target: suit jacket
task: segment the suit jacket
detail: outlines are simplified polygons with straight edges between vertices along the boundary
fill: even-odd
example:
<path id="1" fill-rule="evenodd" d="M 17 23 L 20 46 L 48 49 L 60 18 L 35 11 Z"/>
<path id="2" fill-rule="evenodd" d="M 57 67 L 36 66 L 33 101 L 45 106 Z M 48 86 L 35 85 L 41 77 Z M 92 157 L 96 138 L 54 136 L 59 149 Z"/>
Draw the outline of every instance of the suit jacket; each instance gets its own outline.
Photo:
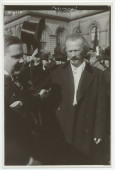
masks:
<path id="1" fill-rule="evenodd" d="M 5 95 L 5 117 L 4 115 L 5 121 L 5 165 L 25 165 L 28 163 L 30 155 L 32 155 L 33 141 L 33 136 L 31 132 L 35 126 L 34 122 L 31 115 L 32 107 L 32 103 L 35 103 L 34 99 L 32 98 L 29 99 L 28 95 L 24 90 L 20 90 L 20 88 L 14 84 L 9 76 L 5 76 L 5 87 L 4 91 Z M 18 112 L 12 109 L 10 106 L 14 101 L 21 101 L 23 104 L 22 108 L 18 109 Z M 39 102 L 37 102 L 37 105 L 39 105 Z"/>
<path id="2" fill-rule="evenodd" d="M 51 75 L 53 84 L 56 84 L 61 87 L 61 92 L 60 103 L 58 100 L 58 106 L 55 110 L 56 115 L 59 122 L 66 138 L 66 141 L 71 144 L 77 149 L 81 151 L 86 154 L 91 155 L 93 152 L 94 144 L 94 140 L 93 142 L 94 137 L 103 139 L 105 134 L 106 114 L 106 99 L 105 84 L 104 77 L 102 71 L 87 64 L 81 76 L 78 87 L 77 96 L 77 102 L 78 102 L 76 107 L 73 107 L 74 89 L 74 83 L 73 76 L 70 64 L 67 64 L 67 65 L 63 67 L 61 66 L 54 70 Z M 57 95 L 53 100 L 54 103 L 54 99 L 58 98 L 58 94 L 57 94 L 54 89 L 54 96 Z"/>
<path id="3" fill-rule="evenodd" d="M 33 86 L 35 90 L 35 91 L 40 92 L 41 89 L 49 89 L 50 88 L 50 84 L 49 71 L 48 69 L 44 70 L 43 71 L 43 66 L 44 65 L 40 64 L 39 65 L 31 67 L 31 75 Z"/>

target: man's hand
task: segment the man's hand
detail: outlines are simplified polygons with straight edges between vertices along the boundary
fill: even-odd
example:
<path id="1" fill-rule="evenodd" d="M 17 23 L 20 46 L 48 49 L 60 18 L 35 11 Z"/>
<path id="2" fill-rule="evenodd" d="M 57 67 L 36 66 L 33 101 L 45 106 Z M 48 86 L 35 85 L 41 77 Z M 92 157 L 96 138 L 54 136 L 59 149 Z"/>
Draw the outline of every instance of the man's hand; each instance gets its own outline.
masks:
<path id="1" fill-rule="evenodd" d="M 23 113 L 23 103 L 20 101 L 17 101 L 13 102 L 10 106 L 10 108 L 16 112 L 16 113 L 21 114 Z"/>
<path id="2" fill-rule="evenodd" d="M 100 143 L 102 140 L 101 138 L 94 138 L 94 141 L 96 145 Z"/>
<path id="3" fill-rule="evenodd" d="M 42 99 L 43 99 L 49 96 L 51 89 L 51 88 L 48 90 L 42 89 L 39 94 L 40 94 L 41 98 Z"/>
<path id="4" fill-rule="evenodd" d="M 21 108 L 23 104 L 22 103 L 21 101 L 17 101 L 13 102 L 10 106 L 10 108 L 16 108 L 14 109 L 18 108 L 17 109 Z"/>
<path id="5" fill-rule="evenodd" d="M 27 165 L 27 166 L 36 165 L 42 165 L 42 163 L 38 160 L 36 160 L 32 157 L 31 156 Z"/>
<path id="6" fill-rule="evenodd" d="M 32 55 L 32 57 L 33 57 L 37 56 L 35 55 L 38 54 L 38 48 L 36 49 L 35 50 Z"/>

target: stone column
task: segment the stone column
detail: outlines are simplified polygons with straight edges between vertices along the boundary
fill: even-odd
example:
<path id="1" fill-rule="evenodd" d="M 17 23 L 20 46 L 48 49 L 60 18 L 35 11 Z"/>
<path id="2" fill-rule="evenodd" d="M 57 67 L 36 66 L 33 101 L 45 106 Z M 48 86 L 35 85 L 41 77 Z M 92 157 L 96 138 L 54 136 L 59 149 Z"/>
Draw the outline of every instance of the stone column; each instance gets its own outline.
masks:
<path id="1" fill-rule="evenodd" d="M 102 48 L 102 46 L 107 46 L 107 32 L 108 31 L 104 30 L 100 32 L 99 37 L 99 44 Z"/>

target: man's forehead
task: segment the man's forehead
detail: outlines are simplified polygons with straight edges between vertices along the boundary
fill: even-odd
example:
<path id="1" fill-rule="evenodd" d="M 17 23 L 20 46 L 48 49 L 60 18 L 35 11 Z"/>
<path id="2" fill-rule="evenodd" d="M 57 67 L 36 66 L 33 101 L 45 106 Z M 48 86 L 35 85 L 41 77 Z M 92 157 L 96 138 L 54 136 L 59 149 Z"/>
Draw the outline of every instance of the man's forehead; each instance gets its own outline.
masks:
<path id="1" fill-rule="evenodd" d="M 76 46 L 82 46 L 82 41 L 83 43 L 82 39 L 78 39 L 73 41 L 72 40 L 68 40 L 66 43 L 66 47 L 67 46 L 69 47 L 73 45 Z"/>
<path id="2" fill-rule="evenodd" d="M 15 44 L 8 46 L 5 50 L 6 52 L 15 53 L 22 53 L 23 51 L 22 45 L 20 44 Z"/>
<path id="3" fill-rule="evenodd" d="M 81 49 L 82 47 L 82 40 L 80 39 L 73 41 L 68 41 L 68 43 L 66 43 L 66 49 L 70 50 L 71 49 Z"/>
<path id="4" fill-rule="evenodd" d="M 12 50 L 18 49 L 21 50 L 22 46 L 21 44 L 13 44 L 9 46 L 8 45 L 7 49 Z"/>

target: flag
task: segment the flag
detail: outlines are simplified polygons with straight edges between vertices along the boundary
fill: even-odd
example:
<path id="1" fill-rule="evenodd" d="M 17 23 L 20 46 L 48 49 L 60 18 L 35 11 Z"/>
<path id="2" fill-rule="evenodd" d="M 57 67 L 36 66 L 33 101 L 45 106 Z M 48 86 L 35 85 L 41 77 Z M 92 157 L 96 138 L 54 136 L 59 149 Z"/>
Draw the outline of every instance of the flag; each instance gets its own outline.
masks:
<path id="1" fill-rule="evenodd" d="M 78 33 L 81 33 L 80 26 L 80 20 L 79 20 L 78 31 L 77 29 Z"/>
<path id="2" fill-rule="evenodd" d="M 95 33 L 94 42 L 93 51 L 96 52 L 96 48 L 98 45 L 97 32 L 97 25 L 95 28 Z"/>
<path id="3" fill-rule="evenodd" d="M 35 39 L 37 43 L 38 51 L 39 53 L 41 49 L 41 43 L 40 42 L 42 35 L 42 33 L 45 27 L 45 20 L 46 19 L 42 18 L 37 25 L 35 33 Z"/>

